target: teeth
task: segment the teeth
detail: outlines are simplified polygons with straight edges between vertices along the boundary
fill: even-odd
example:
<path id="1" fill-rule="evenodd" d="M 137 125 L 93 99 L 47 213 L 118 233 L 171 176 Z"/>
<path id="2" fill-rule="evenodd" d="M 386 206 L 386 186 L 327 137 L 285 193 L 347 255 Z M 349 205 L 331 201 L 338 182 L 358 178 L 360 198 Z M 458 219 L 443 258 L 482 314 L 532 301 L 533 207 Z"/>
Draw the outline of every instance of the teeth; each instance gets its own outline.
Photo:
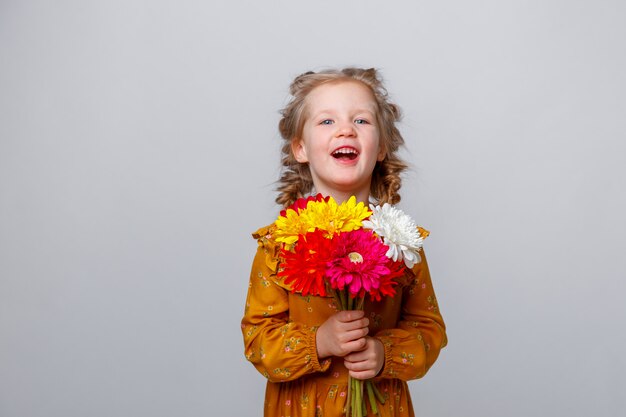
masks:
<path id="1" fill-rule="evenodd" d="M 333 155 L 340 154 L 358 154 L 358 153 L 355 149 L 349 148 L 342 148 L 333 152 Z"/>

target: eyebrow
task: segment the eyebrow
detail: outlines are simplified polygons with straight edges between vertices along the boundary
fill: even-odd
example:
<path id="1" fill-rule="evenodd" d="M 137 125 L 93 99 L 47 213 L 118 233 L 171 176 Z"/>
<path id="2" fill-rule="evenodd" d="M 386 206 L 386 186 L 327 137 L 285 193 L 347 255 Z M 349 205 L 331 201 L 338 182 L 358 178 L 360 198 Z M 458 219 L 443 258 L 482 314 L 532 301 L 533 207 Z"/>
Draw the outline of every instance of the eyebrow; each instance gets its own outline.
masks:
<path id="1" fill-rule="evenodd" d="M 358 109 L 354 112 L 355 114 L 366 113 L 370 113 L 374 115 L 375 115 L 377 111 L 363 108 L 362 109 Z M 333 110 L 329 109 L 324 109 L 314 114 L 313 117 L 316 117 L 322 114 L 333 114 Z"/>

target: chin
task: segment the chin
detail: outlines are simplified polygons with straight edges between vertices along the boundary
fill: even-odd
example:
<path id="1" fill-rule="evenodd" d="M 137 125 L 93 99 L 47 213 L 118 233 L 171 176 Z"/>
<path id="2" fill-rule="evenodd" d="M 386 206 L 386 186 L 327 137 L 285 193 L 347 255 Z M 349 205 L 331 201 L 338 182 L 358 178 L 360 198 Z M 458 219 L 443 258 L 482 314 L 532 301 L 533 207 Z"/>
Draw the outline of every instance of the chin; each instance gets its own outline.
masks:
<path id="1" fill-rule="evenodd" d="M 365 189 L 369 190 L 370 186 L 362 183 L 354 182 L 336 182 L 333 187 L 335 189 L 341 192 L 349 192 L 353 194 L 356 194 Z"/>

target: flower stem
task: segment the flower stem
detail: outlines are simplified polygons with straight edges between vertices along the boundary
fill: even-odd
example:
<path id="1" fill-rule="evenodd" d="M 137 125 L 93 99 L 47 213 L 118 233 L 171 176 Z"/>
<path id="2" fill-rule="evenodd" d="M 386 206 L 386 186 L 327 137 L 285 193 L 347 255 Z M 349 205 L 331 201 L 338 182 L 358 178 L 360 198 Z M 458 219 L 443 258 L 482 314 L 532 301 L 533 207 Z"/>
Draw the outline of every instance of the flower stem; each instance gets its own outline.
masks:
<path id="1" fill-rule="evenodd" d="M 365 297 L 359 297 L 359 298 L 357 302 L 356 310 L 363 310 Z"/>
<path id="2" fill-rule="evenodd" d="M 379 415 L 378 407 L 377 406 L 376 401 L 376 397 L 373 390 L 373 384 L 372 382 L 368 380 L 369 381 L 365 381 L 368 397 L 372 411 L 374 414 Z"/>
<path id="3" fill-rule="evenodd" d="M 339 290 L 336 291 L 339 293 L 341 305 L 341 309 L 344 310 L 348 310 L 347 294 L 347 290 L 343 291 Z"/>
<path id="4" fill-rule="evenodd" d="M 357 409 L 356 417 L 361 417 L 364 415 L 362 406 L 363 404 L 361 385 L 359 380 L 355 379 L 353 380 L 355 395 L 355 406 Z"/>
<path id="5" fill-rule="evenodd" d="M 352 399 L 352 417 L 361 417 L 360 408 L 360 401 L 359 394 L 358 390 L 354 389 L 356 388 L 356 380 L 354 379 L 352 380 L 351 389 L 354 391 Z"/>
<path id="6" fill-rule="evenodd" d="M 350 375 L 348 378 L 347 396 L 346 401 L 345 411 L 346 417 L 350 417 L 351 416 L 350 412 L 351 412 L 352 393 L 351 395 L 352 387 L 352 378 Z"/>
<path id="7" fill-rule="evenodd" d="M 358 380 L 358 389 L 360 393 L 361 401 L 361 417 L 365 416 L 367 413 L 365 399 L 364 385 L 362 380 Z"/>
<path id="8" fill-rule="evenodd" d="M 374 382 L 372 380 L 371 383 L 372 389 L 377 399 L 380 404 L 385 404 L 385 398 L 376 386 Z"/>
<path id="9" fill-rule="evenodd" d="M 367 413 L 366 398 L 371 404 L 371 408 L 374 413 L 379 415 L 378 409 L 376 403 L 376 396 L 377 388 L 369 381 L 363 381 L 348 376 L 348 391 L 344 410 L 347 417 L 364 417 Z M 339 300 L 342 310 L 364 310 L 364 297 L 352 297 L 347 288 L 342 291 L 336 290 L 335 295 Z"/>

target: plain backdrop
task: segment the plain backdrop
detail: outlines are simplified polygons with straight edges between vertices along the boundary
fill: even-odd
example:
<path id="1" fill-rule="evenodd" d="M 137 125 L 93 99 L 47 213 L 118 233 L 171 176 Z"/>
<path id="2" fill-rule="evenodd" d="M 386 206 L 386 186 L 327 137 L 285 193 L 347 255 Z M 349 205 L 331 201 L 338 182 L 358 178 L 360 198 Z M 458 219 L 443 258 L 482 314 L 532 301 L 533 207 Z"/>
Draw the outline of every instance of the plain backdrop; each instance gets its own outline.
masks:
<path id="1" fill-rule="evenodd" d="M 441 309 L 448 327 L 449 344 L 425 378 L 410 383 L 417 416 L 614 416 L 626 413 L 625 261 L 626 165 L 626 3 L 620 0 L 340 1 L 36 1 L 0 0 L 0 417 L 261 416 L 265 379 L 244 359 L 240 324 L 255 244 L 249 233 L 275 220 L 274 189 L 279 173 L 278 111 L 287 102 L 289 81 L 304 71 L 351 65 L 380 68 L 391 96 L 403 109 L 402 131 L 408 145 L 402 154 L 412 166 L 404 181 L 402 208 L 433 233 L 425 245 Z"/>

